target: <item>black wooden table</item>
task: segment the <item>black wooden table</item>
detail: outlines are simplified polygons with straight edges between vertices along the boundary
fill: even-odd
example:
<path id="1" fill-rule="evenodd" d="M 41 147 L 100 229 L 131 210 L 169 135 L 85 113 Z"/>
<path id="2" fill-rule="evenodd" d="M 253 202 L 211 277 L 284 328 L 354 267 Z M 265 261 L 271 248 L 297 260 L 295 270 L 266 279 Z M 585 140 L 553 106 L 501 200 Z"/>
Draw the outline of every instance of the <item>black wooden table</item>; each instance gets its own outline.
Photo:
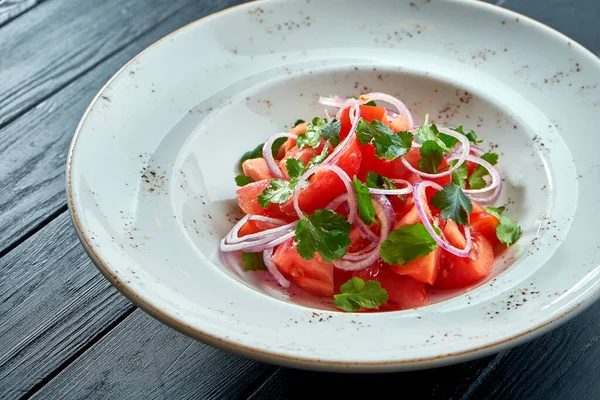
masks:
<path id="1" fill-rule="evenodd" d="M 600 399 L 600 304 L 595 305 L 561 328 L 534 341 L 498 355 L 442 369 L 409 373 L 360 376 L 306 372 L 273 366 L 238 357 L 189 339 L 146 315 L 115 290 L 97 271 L 78 241 L 67 211 L 64 174 L 67 149 L 80 116 L 105 81 L 133 56 L 163 36 L 192 21 L 243 1 L 221 0 L 0 0 L 0 399 L 36 396 L 40 398 L 145 398 L 254 399 L 320 398 L 325 386 L 334 387 L 338 398 L 379 397 L 385 389 L 397 398 L 474 399 Z M 498 0 L 490 1 L 542 21 L 583 44 L 593 52 L 600 55 L 600 0 Z"/>

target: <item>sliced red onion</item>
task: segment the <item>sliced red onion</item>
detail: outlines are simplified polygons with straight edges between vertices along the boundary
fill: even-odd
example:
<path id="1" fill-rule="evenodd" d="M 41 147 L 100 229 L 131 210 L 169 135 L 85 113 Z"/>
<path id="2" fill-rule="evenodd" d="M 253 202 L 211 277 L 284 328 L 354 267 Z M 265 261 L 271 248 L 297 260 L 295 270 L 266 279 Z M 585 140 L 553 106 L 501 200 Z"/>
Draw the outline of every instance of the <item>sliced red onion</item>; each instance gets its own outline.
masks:
<path id="1" fill-rule="evenodd" d="M 348 98 L 335 95 L 328 97 L 320 97 L 318 102 L 326 107 L 339 108 L 343 106 L 344 102 L 348 100 Z M 396 111 L 398 110 L 393 110 L 389 108 L 385 108 L 387 112 L 387 118 L 389 122 L 393 121 L 397 117 L 401 115 Z M 329 119 L 328 109 L 325 109 L 326 116 Z M 362 106 L 367 101 L 362 101 L 361 102 L 359 98 L 359 102 Z"/>
<path id="2" fill-rule="evenodd" d="M 400 179 L 394 179 L 393 182 L 402 184 L 407 186 L 402 189 L 389 189 L 369 188 L 370 194 L 387 195 L 403 195 L 407 194 L 412 193 L 413 189 L 412 184 L 408 181 Z"/>
<path id="3" fill-rule="evenodd" d="M 500 174 L 494 166 L 480 157 L 470 155 L 467 157 L 467 161 L 475 163 L 484 167 L 489 173 L 491 177 L 492 181 L 489 185 L 483 188 L 479 189 L 463 189 L 463 192 L 467 194 L 481 194 L 486 193 L 496 188 L 500 185 L 502 180 Z M 450 158 L 449 160 L 457 159 L 455 158 Z"/>
<path id="4" fill-rule="evenodd" d="M 354 222 L 354 224 L 358 227 L 362 234 L 363 238 L 366 238 L 372 241 L 377 241 L 378 237 L 360 218 L 356 218 Z"/>
<path id="5" fill-rule="evenodd" d="M 380 222 L 381 226 L 379 239 L 373 249 L 368 252 L 362 252 L 347 254 L 339 260 L 333 260 L 332 264 L 339 269 L 349 271 L 355 271 L 363 269 L 371 265 L 380 258 L 380 249 L 381 245 L 387 238 L 391 228 L 395 222 L 395 214 L 392 205 L 386 197 L 381 195 L 377 195 L 373 197 L 376 214 Z"/>
<path id="6" fill-rule="evenodd" d="M 490 195 L 486 197 L 480 197 L 472 195 L 470 195 L 471 198 L 479 203 L 483 205 L 490 205 L 496 203 L 501 193 L 503 184 L 502 179 L 500 179 L 498 186 L 494 192 Z"/>
<path id="7" fill-rule="evenodd" d="M 286 225 L 245 236 L 241 238 L 237 237 L 237 232 L 239 232 L 239 221 L 238 223 L 227 236 L 220 241 L 220 250 L 226 252 L 240 250 L 250 252 L 261 251 L 267 248 L 273 247 L 282 242 L 280 239 L 289 235 L 290 232 L 294 232 L 295 226 L 298 222 L 294 222 Z"/>
<path id="8" fill-rule="evenodd" d="M 426 173 L 419 170 L 415 168 L 403 157 L 401 159 L 404 166 L 412 172 L 420 176 L 432 179 L 443 177 L 449 175 L 461 166 L 466 160 L 469 155 L 470 145 L 468 139 L 463 135 L 452 130 L 445 128 L 438 128 L 439 131 L 455 138 L 461 143 L 462 147 L 462 151 L 461 155 L 458 159 L 458 162 L 454 166 L 447 170 L 443 172 L 435 174 Z"/>
<path id="9" fill-rule="evenodd" d="M 471 144 L 471 152 L 477 156 L 481 156 L 481 155 L 485 154 L 485 150 L 484 150 L 478 146 Z"/>
<path id="10" fill-rule="evenodd" d="M 323 163 L 332 163 L 336 162 L 339 157 L 346 149 L 350 145 L 354 139 L 357 126 L 360 119 L 360 111 L 359 102 L 355 99 L 348 99 L 344 104 L 342 108 L 341 107 L 336 116 L 336 120 L 340 120 L 342 112 L 349 107 L 354 107 L 354 117 L 350 113 L 350 118 L 352 122 L 352 125 L 347 137 L 343 140 L 327 158 Z"/>
<path id="11" fill-rule="evenodd" d="M 285 225 L 255 233 L 246 235 L 240 238 L 237 234 L 239 230 L 235 232 L 232 230 L 230 234 L 226 238 L 226 244 L 230 244 L 232 245 L 237 243 L 250 242 L 254 243 L 260 240 L 267 238 L 271 238 L 273 239 L 282 235 L 286 233 L 291 229 L 295 228 L 296 222 Z"/>
<path id="12" fill-rule="evenodd" d="M 315 173 L 321 170 L 335 172 L 345 185 L 347 191 L 348 199 L 347 199 L 349 210 L 348 220 L 350 224 L 353 224 L 356 217 L 357 207 L 357 203 L 356 194 L 352 185 L 352 181 L 345 171 L 336 165 L 328 164 L 321 164 L 309 168 L 299 179 L 297 183 L 292 197 L 293 205 L 299 219 L 304 218 L 304 214 L 300 208 L 298 202 L 299 194 L 304 185 L 305 182 Z"/>
<path id="13" fill-rule="evenodd" d="M 270 248 L 272 248 L 294 237 L 296 231 L 292 229 L 292 230 L 282 236 L 268 237 L 263 240 L 257 240 L 257 241 L 234 244 L 225 244 L 221 241 L 220 247 L 221 251 L 227 252 L 228 251 L 234 251 L 255 252 L 260 252 Z"/>
<path id="14" fill-rule="evenodd" d="M 273 252 L 273 248 L 270 248 L 263 251 L 263 259 L 266 267 L 269 272 L 277 282 L 281 286 L 285 288 L 289 288 L 291 284 L 281 273 L 272 259 Z"/>
<path id="15" fill-rule="evenodd" d="M 428 181 L 419 181 L 415 183 L 413 196 L 414 196 L 416 208 L 424 226 L 432 237 L 438 244 L 441 248 L 459 257 L 467 257 L 470 253 L 472 246 L 472 240 L 469 226 L 464 226 L 464 232 L 466 240 L 466 245 L 464 249 L 459 249 L 444 241 L 435 231 L 427 215 L 426 210 L 426 206 L 428 210 L 428 205 L 423 200 L 422 196 L 426 187 L 432 187 L 437 190 L 444 190 L 441 186 L 434 182 Z"/>
<path id="16" fill-rule="evenodd" d="M 404 103 L 398 99 L 388 94 L 377 92 L 373 92 L 361 96 L 360 99 L 366 102 L 373 100 L 374 101 L 380 100 L 391 104 L 398 109 L 398 113 L 406 118 L 410 127 L 414 126 L 414 121 L 412 116 L 410 112 Z"/>
<path id="17" fill-rule="evenodd" d="M 273 156 L 272 151 L 273 144 L 275 140 L 284 137 L 290 138 L 296 140 L 298 136 L 288 133 L 280 133 L 269 137 L 263 146 L 262 154 L 271 173 L 275 176 L 280 179 L 284 179 L 283 173 L 282 173 Z"/>
<path id="18" fill-rule="evenodd" d="M 251 220 L 263 222 L 270 224 L 279 226 L 286 225 L 288 222 L 278 219 L 268 217 L 259 215 L 250 215 L 248 220 Z"/>
<path id="19" fill-rule="evenodd" d="M 346 193 L 337 197 L 328 204 L 325 208 L 330 210 L 335 211 L 339 206 L 348 201 L 348 197 L 347 193 Z"/>

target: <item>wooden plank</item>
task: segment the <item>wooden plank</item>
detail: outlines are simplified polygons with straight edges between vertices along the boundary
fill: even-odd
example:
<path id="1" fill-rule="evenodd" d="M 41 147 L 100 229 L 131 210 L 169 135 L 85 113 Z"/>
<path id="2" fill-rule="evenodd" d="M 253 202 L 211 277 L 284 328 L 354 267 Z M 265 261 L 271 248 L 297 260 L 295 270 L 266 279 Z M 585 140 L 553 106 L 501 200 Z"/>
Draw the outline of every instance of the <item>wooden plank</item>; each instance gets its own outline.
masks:
<path id="1" fill-rule="evenodd" d="M 270 373 L 274 367 L 227 353 L 193 340 L 171 329 L 152 318 L 140 310 L 136 311 L 124 321 L 101 341 L 66 368 L 55 378 L 35 394 L 34 398 L 83 398 L 87 399 L 114 398 L 146 398 L 175 399 L 191 398 L 198 399 L 231 399 L 240 398 L 247 386 L 259 379 L 264 372 Z"/>
<path id="2" fill-rule="evenodd" d="M 345 374 L 301 371 L 285 368 L 281 368 L 274 374 L 257 390 L 248 398 L 252 400 L 301 399 L 319 398 L 314 395 L 322 388 L 327 387 L 334 388 L 336 398 L 352 399 L 357 398 L 373 398 L 389 391 L 394 391 L 399 398 L 438 399 L 443 400 L 460 398 L 462 394 L 494 357 L 488 357 L 483 359 L 457 365 L 431 370 L 402 373 L 380 374 Z"/>
<path id="3" fill-rule="evenodd" d="M 14 398 L 22 395 L 41 382 L 56 369 L 87 346 L 108 327 L 134 306 L 116 291 L 98 272 L 79 243 L 68 213 L 64 213 L 23 244 L 0 260 L 0 350 L 0 398 Z"/>
<path id="4" fill-rule="evenodd" d="M 114 0 L 96 1 L 63 0 L 45 2 L 0 30 L 0 65 L 0 128 L 51 95 L 143 36 L 149 34 L 155 40 L 164 35 L 157 36 L 153 31 L 172 16 L 177 15 L 177 27 L 237 2 L 229 0 L 206 1 L 178 0 L 165 1 L 159 0 Z"/>
<path id="5" fill-rule="evenodd" d="M 22 14 L 31 9 L 43 1 L 44 0 L 0 0 L 0 27 Z"/>
<path id="6" fill-rule="evenodd" d="M 600 399 L 600 344 L 600 303 L 595 305 L 572 321 L 551 333 L 529 343 L 506 352 L 495 368 L 486 375 L 484 379 L 465 393 L 465 399 L 488 399 L 492 398 L 503 399 Z"/>
<path id="7" fill-rule="evenodd" d="M 17 243 L 45 222 L 45 217 L 65 210 L 64 175 L 67 152 L 73 133 L 82 114 L 93 97 L 111 75 L 130 59 L 150 44 L 187 23 L 240 1 L 224 0 L 210 2 L 186 0 L 185 9 L 162 21 L 158 27 L 134 39 L 135 33 L 153 25 L 157 18 L 154 11 L 134 14 L 129 5 L 147 4 L 146 0 L 132 0 L 127 3 L 127 20 L 119 30 L 122 42 L 134 41 L 52 96 L 0 131 L 0 222 L 0 255 L 10 249 L 11 243 Z M 29 69 L 29 61 L 26 69 L 22 64 L 9 80 L 1 77 L 11 73 L 0 67 L 0 118 L 5 115 L 2 103 L 2 90 L 13 81 L 15 96 L 19 90 L 19 79 L 28 77 L 22 72 Z M 94 6 L 88 12 L 86 2 L 78 2 L 72 5 L 76 13 L 87 14 L 91 12 L 103 21 L 96 13 L 105 12 L 108 19 L 117 18 L 113 14 L 124 7 L 98 8 L 102 4 L 109 6 L 109 2 L 93 2 Z M 35 61 L 49 63 L 52 58 L 60 58 L 60 52 L 65 50 L 57 40 L 57 45 L 44 52 L 46 59 Z M 99 22 L 90 25 L 96 33 L 96 39 L 102 43 L 108 25 Z M 80 41 L 69 45 L 75 48 L 89 45 L 89 38 L 84 34 Z M 171 9 L 170 2 L 162 2 L 160 8 L 165 12 Z M 65 81 L 65 75 L 74 76 L 70 70 L 55 79 Z M 111 39 L 102 46 L 116 46 L 118 41 Z M 4 46 L 2 36 L 6 29 L 0 29 L 0 50 Z M 35 9 L 33 13 L 54 2 L 48 2 Z M 26 41 L 36 41 L 37 37 L 26 37 Z M 56 68 L 67 68 L 70 62 L 66 62 L 67 66 L 62 65 Z M 69 3 L 71 0 L 63 0 L 56 3 Z M 59 18 L 54 14 L 55 19 L 62 21 L 68 18 Z M 4 66 L 4 61 L 0 56 L 0 65 Z M 9 62 L 18 62 L 13 56 Z M 152 3 L 148 2 L 148 8 L 152 8 Z M 33 94 L 27 98 L 32 102 Z M 41 31 L 47 28 L 40 26 Z"/>

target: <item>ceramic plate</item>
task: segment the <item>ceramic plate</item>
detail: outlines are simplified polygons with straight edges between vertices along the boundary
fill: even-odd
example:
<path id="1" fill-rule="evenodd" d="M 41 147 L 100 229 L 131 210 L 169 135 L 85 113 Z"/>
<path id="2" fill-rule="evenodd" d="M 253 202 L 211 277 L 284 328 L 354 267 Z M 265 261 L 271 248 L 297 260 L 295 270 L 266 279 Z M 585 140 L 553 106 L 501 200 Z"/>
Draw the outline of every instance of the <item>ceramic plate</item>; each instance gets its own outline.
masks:
<path id="1" fill-rule="evenodd" d="M 598 297 L 600 248 L 594 228 L 600 225 L 598 198 L 600 136 L 591 131 L 600 112 L 600 60 L 572 40 L 528 18 L 485 3 L 470 1 L 381 0 L 370 5 L 358 0 L 276 0 L 246 4 L 195 22 L 153 45 L 121 69 L 98 94 L 83 117 L 72 144 L 68 166 L 68 190 L 71 213 L 82 243 L 102 273 L 130 300 L 155 317 L 190 336 L 219 347 L 259 360 L 302 368 L 347 371 L 387 371 L 433 367 L 486 355 L 515 345 L 551 329 L 591 304 Z M 434 295 L 432 305 L 413 310 L 365 314 L 335 312 L 328 305 L 280 290 L 262 273 L 240 273 L 238 262 L 228 263 L 218 252 L 218 242 L 239 217 L 233 180 L 238 157 L 276 132 L 288 129 L 294 120 L 323 114 L 317 96 L 334 94 L 351 95 L 378 90 L 396 95 L 408 105 L 419 124 L 428 112 L 438 124 L 463 124 L 487 139 L 483 146 L 501 153 L 501 171 L 507 184 L 499 204 L 506 204 L 525 232 L 517 244 L 496 261 L 492 275 L 486 282 L 454 296 Z"/>

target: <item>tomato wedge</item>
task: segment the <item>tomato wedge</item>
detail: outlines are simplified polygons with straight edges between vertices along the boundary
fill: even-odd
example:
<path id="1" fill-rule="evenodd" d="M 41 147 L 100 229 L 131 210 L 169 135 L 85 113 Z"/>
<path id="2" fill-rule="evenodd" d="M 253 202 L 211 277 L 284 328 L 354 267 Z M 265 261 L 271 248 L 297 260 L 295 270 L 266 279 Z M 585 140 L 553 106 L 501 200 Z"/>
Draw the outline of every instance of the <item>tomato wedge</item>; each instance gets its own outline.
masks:
<path id="1" fill-rule="evenodd" d="M 266 188 L 270 186 L 270 180 L 268 179 L 263 180 L 251 183 L 239 188 L 236 193 L 238 197 L 238 203 L 240 207 L 246 214 L 257 215 L 262 215 L 277 218 L 289 219 L 288 215 L 282 212 L 278 204 L 271 203 L 267 208 L 263 208 L 258 202 L 258 197 Z"/>
<path id="2" fill-rule="evenodd" d="M 402 276 L 392 272 L 388 265 L 381 260 L 367 268 L 354 273 L 354 276 L 358 277 L 365 281 L 372 280 L 380 281 L 382 287 L 388 291 L 388 300 L 382 304 L 381 309 L 394 310 L 400 310 L 414 308 L 429 304 L 429 299 L 426 293 L 424 284 L 408 276 Z"/>
<path id="3" fill-rule="evenodd" d="M 243 173 L 254 181 L 259 181 L 261 180 L 274 178 L 274 176 L 269 169 L 266 162 L 264 158 L 260 158 L 250 159 L 243 162 L 242 167 Z"/>
<path id="4" fill-rule="evenodd" d="M 297 251 L 292 238 L 290 240 L 278 246 L 274 252 L 273 257 L 273 261 L 284 276 L 308 293 L 316 296 L 325 297 L 329 297 L 333 296 L 333 266 L 323 260 L 319 254 L 315 254 L 314 258 L 310 260 L 304 260 Z"/>
<path id="5" fill-rule="evenodd" d="M 360 108 L 361 114 L 361 118 L 369 122 L 374 120 L 378 120 L 387 123 L 387 110 L 382 107 L 371 106 L 361 105 Z M 345 109 L 342 113 L 340 119 L 341 126 L 340 135 L 340 139 L 345 139 L 348 135 L 350 131 L 352 125 L 350 121 L 349 114 L 351 107 Z"/>

